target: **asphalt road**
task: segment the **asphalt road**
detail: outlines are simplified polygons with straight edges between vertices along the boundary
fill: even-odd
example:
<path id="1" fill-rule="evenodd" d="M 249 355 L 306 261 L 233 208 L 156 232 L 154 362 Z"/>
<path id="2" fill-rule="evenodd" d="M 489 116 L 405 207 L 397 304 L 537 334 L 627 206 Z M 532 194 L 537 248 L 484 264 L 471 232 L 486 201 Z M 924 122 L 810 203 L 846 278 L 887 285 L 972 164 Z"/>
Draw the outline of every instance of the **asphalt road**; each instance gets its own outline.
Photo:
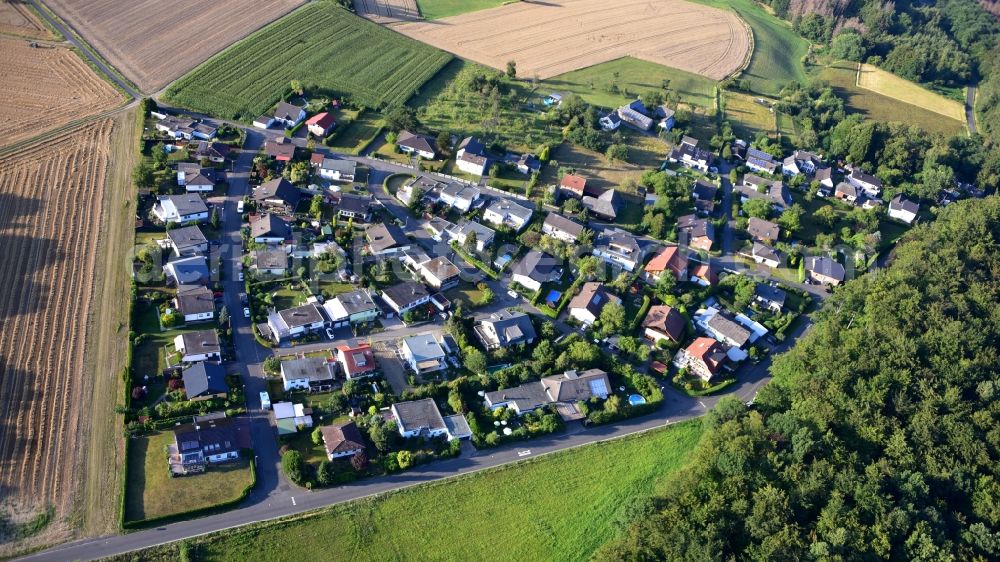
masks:
<path id="1" fill-rule="evenodd" d="M 975 112 L 976 86 L 969 85 L 967 89 L 965 105 L 965 114 L 970 134 L 976 134 L 977 130 Z"/>

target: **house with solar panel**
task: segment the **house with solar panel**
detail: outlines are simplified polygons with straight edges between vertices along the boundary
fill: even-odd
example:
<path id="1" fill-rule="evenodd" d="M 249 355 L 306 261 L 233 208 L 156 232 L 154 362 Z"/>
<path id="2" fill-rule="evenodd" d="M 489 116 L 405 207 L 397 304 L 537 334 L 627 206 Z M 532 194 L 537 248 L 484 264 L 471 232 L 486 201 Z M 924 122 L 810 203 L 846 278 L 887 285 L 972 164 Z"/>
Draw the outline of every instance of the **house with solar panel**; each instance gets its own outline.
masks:
<path id="1" fill-rule="evenodd" d="M 486 393 L 485 404 L 492 410 L 506 407 L 521 415 L 549 405 L 554 405 L 560 416 L 567 421 L 577 420 L 585 417 L 576 406 L 577 402 L 590 400 L 592 398 L 606 399 L 610 394 L 611 385 L 606 372 L 599 369 L 592 369 L 581 372 L 571 370 L 562 374 L 543 378 L 539 381 L 526 383 L 519 386 Z"/>

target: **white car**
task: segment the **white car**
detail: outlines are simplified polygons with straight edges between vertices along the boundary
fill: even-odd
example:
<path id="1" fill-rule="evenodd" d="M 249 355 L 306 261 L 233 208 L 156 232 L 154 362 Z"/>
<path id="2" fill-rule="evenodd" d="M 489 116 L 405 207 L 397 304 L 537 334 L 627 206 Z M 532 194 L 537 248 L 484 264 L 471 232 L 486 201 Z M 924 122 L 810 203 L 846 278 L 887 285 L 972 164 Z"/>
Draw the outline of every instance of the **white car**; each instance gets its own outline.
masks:
<path id="1" fill-rule="evenodd" d="M 518 293 L 513 290 L 508 290 L 507 294 L 512 298 L 512 299 L 517 300 L 519 297 Z"/>
<path id="2" fill-rule="evenodd" d="M 335 334 L 332 328 L 326 328 L 325 332 L 328 338 L 328 339 L 333 340 L 335 339 Z"/>
<path id="3" fill-rule="evenodd" d="M 244 280 L 244 274 L 241 270 L 238 274 L 238 281 L 243 282 Z"/>
<path id="4" fill-rule="evenodd" d="M 245 318 L 249 318 L 251 317 L 251 313 L 249 308 L 247 307 L 246 306 L 243 310 Z"/>

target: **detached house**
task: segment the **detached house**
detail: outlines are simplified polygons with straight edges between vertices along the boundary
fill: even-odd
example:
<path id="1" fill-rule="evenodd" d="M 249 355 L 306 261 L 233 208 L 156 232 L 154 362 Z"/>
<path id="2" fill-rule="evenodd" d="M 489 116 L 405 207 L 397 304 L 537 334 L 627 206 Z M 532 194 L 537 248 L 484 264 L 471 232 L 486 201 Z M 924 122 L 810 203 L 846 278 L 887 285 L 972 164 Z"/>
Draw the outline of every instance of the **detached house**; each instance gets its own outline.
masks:
<path id="1" fill-rule="evenodd" d="M 793 176 L 801 174 L 812 175 L 822 164 L 822 159 L 816 155 L 807 151 L 800 150 L 796 150 L 792 155 L 784 159 L 782 165 L 782 170 L 783 174 Z"/>
<path id="2" fill-rule="evenodd" d="M 269 157 L 277 161 L 284 162 L 289 162 L 294 158 L 295 152 L 295 146 L 290 139 L 283 136 L 274 139 L 268 139 L 265 143 L 265 154 Z"/>
<path id="3" fill-rule="evenodd" d="M 668 271 L 679 281 L 685 281 L 687 278 L 688 258 L 678 246 L 667 246 L 662 250 L 647 263 L 644 269 L 644 278 L 651 283 L 655 283 L 663 273 Z"/>
<path id="4" fill-rule="evenodd" d="M 210 329 L 183 333 L 175 337 L 174 342 L 175 349 L 180 355 L 180 361 L 184 363 L 192 363 L 202 361 L 221 360 L 221 348 L 216 330 Z"/>
<path id="5" fill-rule="evenodd" d="M 593 398 L 604 400 L 611 394 L 611 384 L 606 372 L 599 369 L 591 369 L 581 372 L 573 370 L 554 376 L 544 377 L 540 381 L 526 383 L 519 386 L 485 393 L 485 404 L 492 410 L 504 407 L 513 411 L 519 416 L 547 405 L 554 405 L 561 418 L 566 421 L 578 420 L 585 417 L 575 404 L 585 402 Z"/>
<path id="6" fill-rule="evenodd" d="M 495 199 L 485 210 L 483 216 L 483 221 L 499 226 L 506 226 L 518 232 L 521 230 L 529 223 L 534 210 L 505 199 Z"/>
<path id="7" fill-rule="evenodd" d="M 331 461 L 339 458 L 352 457 L 365 451 L 364 438 L 354 421 L 320 427 L 327 457 Z"/>
<path id="8" fill-rule="evenodd" d="M 620 229 L 613 229 L 598 236 L 592 251 L 593 255 L 599 257 L 607 263 L 618 266 L 629 272 L 633 271 L 639 264 L 642 257 L 641 249 L 635 237 L 628 232 Z"/>
<path id="9" fill-rule="evenodd" d="M 302 196 L 301 191 L 284 178 L 277 178 L 266 182 L 254 189 L 253 194 L 253 198 L 258 205 L 266 208 L 275 209 L 290 213 L 294 212 L 300 201 Z"/>
<path id="10" fill-rule="evenodd" d="M 770 154 L 754 148 L 748 148 L 746 155 L 746 166 L 751 170 L 758 172 L 775 173 L 779 165 Z"/>
<path id="11" fill-rule="evenodd" d="M 400 354 L 403 360 L 414 373 L 421 374 L 442 370 L 446 368 L 446 354 L 438 340 L 433 334 L 421 334 L 402 339 L 400 346 Z"/>
<path id="12" fill-rule="evenodd" d="M 828 285 L 838 285 L 845 280 L 845 267 L 831 258 L 824 256 L 806 257 L 804 267 L 810 281 L 821 284 Z"/>
<path id="13" fill-rule="evenodd" d="M 587 179 L 581 176 L 572 174 L 565 174 L 561 180 L 559 186 L 559 192 L 564 196 L 570 196 L 578 199 L 582 199 L 586 193 L 586 187 Z"/>
<path id="14" fill-rule="evenodd" d="M 383 289 L 382 294 L 383 299 L 390 307 L 396 313 L 400 315 L 421 305 L 428 303 L 430 299 L 430 294 L 423 284 L 410 281 L 405 281 Z"/>
<path id="15" fill-rule="evenodd" d="M 350 292 L 340 294 L 324 303 L 323 308 L 329 319 L 332 327 L 337 328 L 374 321 L 380 314 L 380 310 L 369 293 L 364 289 L 357 289 Z"/>
<path id="16" fill-rule="evenodd" d="M 621 299 L 613 294 L 608 293 L 602 284 L 597 282 L 586 282 L 580 292 L 569 302 L 569 316 L 588 326 L 597 321 L 605 305 L 611 302 L 621 305 Z"/>
<path id="17" fill-rule="evenodd" d="M 216 174 L 214 168 L 203 168 L 199 164 L 186 162 L 182 162 L 177 165 L 177 185 L 185 187 L 185 192 L 212 192 L 215 186 Z"/>
<path id="18" fill-rule="evenodd" d="M 650 308 L 642 324 L 644 331 L 644 336 L 655 343 L 664 339 L 679 343 L 683 337 L 687 322 L 682 314 L 674 308 L 667 305 L 658 305 Z"/>
<path id="19" fill-rule="evenodd" d="M 770 268 L 778 268 L 782 261 L 781 254 L 772 247 L 760 242 L 754 242 L 752 248 L 751 256 L 756 263 L 765 265 Z"/>
<path id="20" fill-rule="evenodd" d="M 155 217 L 165 223 L 185 224 L 190 223 L 198 223 L 209 220 L 209 208 L 199 194 L 184 194 L 182 195 L 175 195 L 159 196 L 152 210 Z"/>
<path id="21" fill-rule="evenodd" d="M 456 155 L 456 165 L 462 171 L 473 175 L 480 176 L 484 175 L 488 169 L 489 165 L 489 159 L 485 147 L 479 140 L 474 137 L 467 137 L 459 145 Z"/>
<path id="22" fill-rule="evenodd" d="M 240 447 L 236 424 L 233 420 L 225 417 L 220 418 L 196 417 L 193 423 L 177 425 L 172 428 L 174 442 L 169 447 L 169 461 L 172 473 L 180 475 L 203 473 L 209 464 L 218 464 L 238 459 Z"/>
<path id="23" fill-rule="evenodd" d="M 391 410 L 401 437 L 408 438 L 422 436 L 430 438 L 446 435 L 449 430 L 438 408 L 433 399 L 427 398 L 422 400 L 398 402 L 391 406 Z"/>
<path id="24" fill-rule="evenodd" d="M 404 130 L 399 133 L 397 140 L 397 145 L 402 152 L 410 154 L 414 154 L 424 159 L 433 160 L 437 155 L 435 147 L 436 143 L 434 140 L 426 136 L 412 133 Z"/>
<path id="25" fill-rule="evenodd" d="M 166 232 L 173 254 L 179 257 L 186 257 L 190 256 L 201 255 L 208 252 L 209 242 L 198 226 L 187 226 L 172 229 Z"/>
<path id="26" fill-rule="evenodd" d="M 372 216 L 371 211 L 373 200 L 370 196 L 362 196 L 351 194 L 342 194 L 335 206 L 338 216 L 344 219 L 352 219 L 357 222 L 369 222 Z"/>
<path id="27" fill-rule="evenodd" d="M 511 270 L 511 280 L 531 291 L 537 291 L 541 288 L 542 284 L 556 280 L 561 272 L 558 261 L 552 256 L 537 250 L 530 250 Z"/>
<path id="28" fill-rule="evenodd" d="M 536 334 L 530 317 L 522 312 L 512 312 L 505 310 L 501 310 L 478 322 L 474 329 L 476 336 L 487 350 L 506 348 L 516 345 L 525 345 L 534 342 Z"/>
<path id="29" fill-rule="evenodd" d="M 678 237 L 681 243 L 701 251 L 709 251 L 714 243 L 714 225 L 707 219 L 703 218 L 699 218 L 692 214 L 679 217 L 677 221 Z"/>
<path id="30" fill-rule="evenodd" d="M 916 219 L 919 211 L 919 204 L 905 197 L 900 193 L 895 196 L 890 202 L 888 208 L 888 216 L 897 220 L 910 224 Z"/>
<path id="31" fill-rule="evenodd" d="M 362 343 L 355 346 L 345 345 L 338 346 L 335 351 L 337 361 L 340 365 L 345 377 L 350 380 L 376 375 L 378 368 L 373 351 L 370 345 L 366 343 Z"/>
<path id="32" fill-rule="evenodd" d="M 678 351 L 673 363 L 679 368 L 685 368 L 691 373 L 706 381 L 710 381 L 714 377 L 722 370 L 728 358 L 725 345 L 709 337 L 698 337 L 686 348 Z"/>
<path id="33" fill-rule="evenodd" d="M 853 168 L 847 179 L 850 184 L 864 191 L 867 196 L 871 198 L 877 198 L 880 194 L 883 186 L 880 180 L 858 168 Z"/>
<path id="34" fill-rule="evenodd" d="M 207 160 L 214 163 L 223 163 L 228 155 L 230 151 L 229 145 L 217 142 L 204 141 L 200 141 L 193 154 L 196 159 L 201 160 Z"/>
<path id="35" fill-rule="evenodd" d="M 186 399 L 197 401 L 218 398 L 224 398 L 228 396 L 229 388 L 225 380 L 225 370 L 221 365 L 210 363 L 199 362 L 187 368 L 182 371 L 182 378 Z"/>
<path id="36" fill-rule="evenodd" d="M 481 194 L 481 190 L 477 187 L 468 185 L 458 182 L 452 182 L 445 186 L 440 192 L 438 197 L 440 202 L 456 209 L 463 213 L 467 213 L 480 198 Z"/>
<path id="37" fill-rule="evenodd" d="M 698 147 L 698 140 L 684 135 L 680 144 L 676 145 L 669 154 L 668 159 L 671 163 L 677 163 L 685 167 L 699 170 L 703 172 L 707 172 L 710 165 L 714 158 L 711 153 Z"/>
<path id="38" fill-rule="evenodd" d="M 393 255 L 410 249 L 410 242 L 401 228 L 394 223 L 382 222 L 370 225 L 365 230 L 365 234 L 368 245 L 369 252 L 375 256 L 384 256 Z"/>
<path id="39" fill-rule="evenodd" d="M 770 243 L 777 241 L 780 235 L 780 229 L 777 224 L 755 217 L 751 217 L 748 222 L 747 231 L 753 240 Z"/>
<path id="40" fill-rule="evenodd" d="M 251 254 L 250 268 L 261 274 L 267 274 L 277 276 L 282 276 L 286 274 L 288 266 L 288 260 L 289 256 L 285 249 L 280 247 L 264 247 L 266 248 L 253 250 Z"/>
<path id="41" fill-rule="evenodd" d="M 249 220 L 251 237 L 255 243 L 262 244 L 280 244 L 291 238 L 291 229 L 286 219 L 274 213 L 264 213 L 251 216 Z"/>
<path id="42" fill-rule="evenodd" d="M 301 336 L 322 329 L 325 324 L 325 320 L 316 304 L 311 302 L 303 305 L 279 311 L 271 311 L 268 316 L 267 324 L 273 340 L 279 344 L 289 339 Z"/>
<path id="43" fill-rule="evenodd" d="M 164 266 L 164 272 L 167 277 L 173 284 L 180 285 L 207 283 L 210 279 L 210 274 L 206 258 L 200 254 L 187 257 L 179 258 L 171 260 Z"/>
<path id="44" fill-rule="evenodd" d="M 333 114 L 328 112 L 321 112 L 308 119 L 306 125 L 309 133 L 319 138 L 323 138 L 329 135 L 335 125 L 335 119 Z"/>
<path id="45" fill-rule="evenodd" d="M 692 198 L 693 196 L 696 211 L 707 216 L 715 210 L 715 199 L 719 188 L 714 184 L 704 179 L 700 178 L 695 181 L 692 190 Z"/>
<path id="46" fill-rule="evenodd" d="M 356 177 L 357 161 L 324 157 L 318 153 L 315 152 L 310 162 L 317 170 L 320 177 L 327 180 L 342 182 L 354 182 Z"/>
<path id="47" fill-rule="evenodd" d="M 621 196 L 617 190 L 613 189 L 608 189 L 596 197 L 585 195 L 582 199 L 582 205 L 592 214 L 598 218 L 608 221 L 615 221 L 621 205 Z"/>
<path id="48" fill-rule="evenodd" d="M 215 302 L 213 292 L 204 285 L 178 285 L 174 303 L 179 313 L 183 316 L 185 323 L 208 321 L 213 319 L 215 315 Z"/>
<path id="49" fill-rule="evenodd" d="M 495 231 L 475 221 L 466 221 L 457 225 L 451 225 L 446 231 L 449 237 L 458 244 L 464 246 L 469 236 L 474 234 L 476 243 L 476 252 L 482 252 L 487 247 L 492 245 L 495 235 Z"/>
<path id="50" fill-rule="evenodd" d="M 216 128 L 205 123 L 202 123 L 197 120 L 172 116 L 167 116 L 157 122 L 155 126 L 158 131 L 165 133 L 169 136 L 176 139 L 193 140 L 193 139 L 204 140 L 210 140 L 215 137 L 217 132 Z"/>
<path id="51" fill-rule="evenodd" d="M 274 121 L 280 123 L 286 128 L 292 128 L 296 126 L 304 120 L 306 116 L 306 112 L 303 108 L 284 102 L 279 102 L 274 110 L 273 117 Z"/>
<path id="52" fill-rule="evenodd" d="M 542 225 L 542 233 L 567 243 L 574 244 L 582 234 L 585 227 L 579 223 L 556 213 L 549 213 L 546 217 Z"/>
<path id="53" fill-rule="evenodd" d="M 786 301 L 787 295 L 785 291 L 769 284 L 757 283 L 755 287 L 754 300 L 761 306 L 775 313 L 780 313 L 784 307 Z"/>
<path id="54" fill-rule="evenodd" d="M 307 357 L 280 362 L 280 368 L 281 377 L 285 391 L 302 390 L 310 392 L 322 392 L 332 389 L 335 377 L 330 363 L 322 357 Z"/>
<path id="55" fill-rule="evenodd" d="M 444 256 L 439 256 L 432 259 L 425 253 L 417 251 L 418 252 L 405 252 L 401 262 L 419 276 L 429 285 L 439 291 L 453 287 L 460 282 L 460 270 Z"/>
<path id="56" fill-rule="evenodd" d="M 736 188 L 740 194 L 743 201 L 750 199 L 762 199 L 766 200 L 779 210 L 783 210 L 793 204 L 793 200 L 786 185 L 781 180 L 769 180 L 752 174 L 748 174 L 744 176 L 742 185 Z"/>
<path id="57" fill-rule="evenodd" d="M 858 188 L 851 184 L 846 182 L 842 182 L 837 184 L 834 194 L 836 198 L 844 200 L 853 203 L 857 201 L 858 197 Z"/>

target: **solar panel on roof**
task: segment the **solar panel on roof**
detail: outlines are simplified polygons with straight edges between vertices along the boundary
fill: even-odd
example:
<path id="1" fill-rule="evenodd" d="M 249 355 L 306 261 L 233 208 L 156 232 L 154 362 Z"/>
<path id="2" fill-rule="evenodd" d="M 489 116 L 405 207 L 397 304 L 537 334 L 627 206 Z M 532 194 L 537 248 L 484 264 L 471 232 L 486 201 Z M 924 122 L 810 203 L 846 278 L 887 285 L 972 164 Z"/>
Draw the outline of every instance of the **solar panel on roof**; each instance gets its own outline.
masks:
<path id="1" fill-rule="evenodd" d="M 603 395 L 609 395 L 608 390 L 604 379 L 599 378 L 588 381 L 588 385 L 592 394 L 600 396 Z"/>

